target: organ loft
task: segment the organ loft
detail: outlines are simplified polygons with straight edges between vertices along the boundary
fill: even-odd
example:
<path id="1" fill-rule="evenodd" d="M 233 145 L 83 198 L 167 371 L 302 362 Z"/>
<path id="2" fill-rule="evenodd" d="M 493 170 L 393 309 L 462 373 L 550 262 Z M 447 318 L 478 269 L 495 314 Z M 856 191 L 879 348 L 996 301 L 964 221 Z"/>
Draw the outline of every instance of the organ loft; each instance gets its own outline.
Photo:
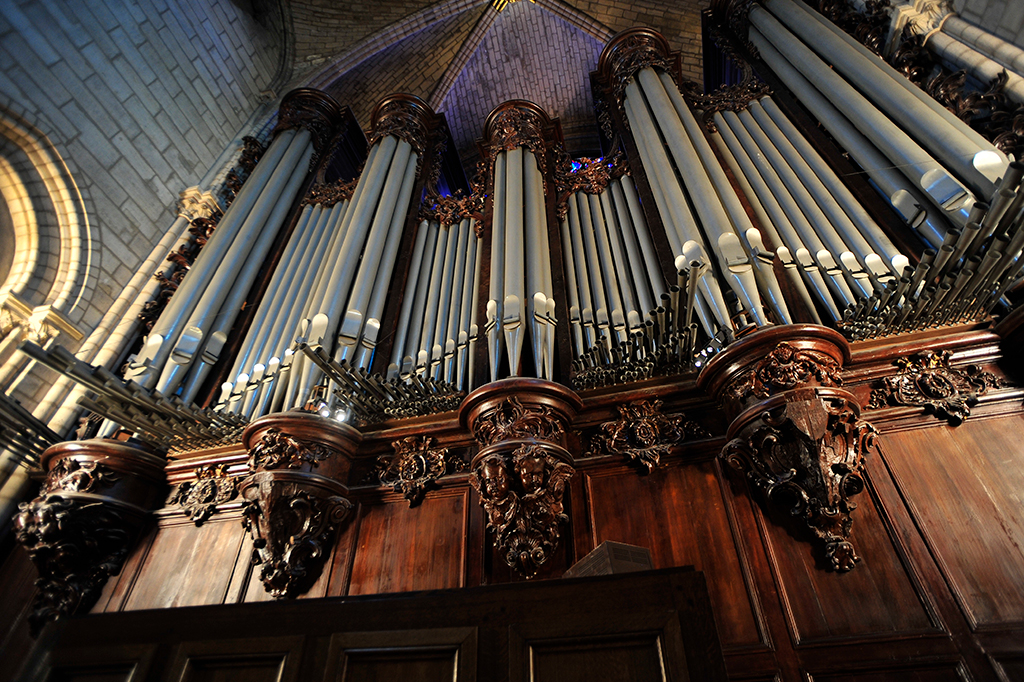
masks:
<path id="1" fill-rule="evenodd" d="M 1024 15 L 1013 1 L 800 0 L 448 2 L 338 6 L 313 0 L 181 3 L 86 2 L 71 8 L 30 0 L 0 6 L 0 410 L 0 680 L 522 680 L 1024 680 L 1024 370 L 1019 355 L 1024 317 Z"/>

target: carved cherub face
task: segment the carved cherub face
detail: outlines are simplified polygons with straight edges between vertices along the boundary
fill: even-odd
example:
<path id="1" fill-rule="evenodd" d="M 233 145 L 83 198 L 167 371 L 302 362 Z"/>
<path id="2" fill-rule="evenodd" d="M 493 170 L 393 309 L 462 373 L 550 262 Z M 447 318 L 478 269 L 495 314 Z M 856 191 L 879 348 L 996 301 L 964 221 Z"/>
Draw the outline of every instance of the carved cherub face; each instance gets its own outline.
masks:
<path id="1" fill-rule="evenodd" d="M 535 456 L 528 456 L 519 460 L 516 464 L 516 471 L 519 476 L 524 488 L 527 493 L 532 493 L 542 488 L 544 484 L 545 467 L 545 463 L 542 458 Z"/>
<path id="2" fill-rule="evenodd" d="M 508 496 L 509 492 L 509 480 L 507 471 L 502 463 L 494 460 L 483 462 L 480 473 L 480 477 L 485 495 L 493 499 L 500 500 Z"/>

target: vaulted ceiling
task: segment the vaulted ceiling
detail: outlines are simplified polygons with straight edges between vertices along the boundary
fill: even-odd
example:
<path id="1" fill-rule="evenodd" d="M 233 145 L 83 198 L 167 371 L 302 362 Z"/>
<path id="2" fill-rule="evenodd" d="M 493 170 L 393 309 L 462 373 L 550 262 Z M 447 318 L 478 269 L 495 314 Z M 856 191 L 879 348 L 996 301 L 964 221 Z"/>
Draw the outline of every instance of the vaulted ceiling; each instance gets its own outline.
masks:
<path id="1" fill-rule="evenodd" d="M 514 2 L 499 12 L 487 0 L 387 0 L 356 4 L 326 0 L 289 0 L 284 5 L 284 19 L 293 64 L 291 86 L 307 85 L 325 90 L 351 108 L 364 129 L 375 104 L 388 93 L 403 92 L 419 96 L 446 117 L 467 169 L 476 157 L 475 140 L 481 136 L 486 115 L 497 105 L 509 99 L 529 99 L 560 119 L 569 151 L 577 155 L 595 153 L 599 148 L 599 135 L 592 103 L 589 77 L 605 44 L 616 32 L 638 25 L 657 29 L 681 52 L 684 77 L 701 80 L 700 11 L 709 0 L 543 0 Z"/>

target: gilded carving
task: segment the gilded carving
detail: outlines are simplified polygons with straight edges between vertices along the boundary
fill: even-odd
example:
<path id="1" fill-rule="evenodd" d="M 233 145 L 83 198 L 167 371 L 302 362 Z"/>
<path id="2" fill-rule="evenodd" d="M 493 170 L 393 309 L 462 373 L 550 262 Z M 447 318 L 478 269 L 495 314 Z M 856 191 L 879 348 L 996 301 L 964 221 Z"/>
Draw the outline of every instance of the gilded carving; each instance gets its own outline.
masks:
<path id="1" fill-rule="evenodd" d="M 617 101 L 621 103 L 624 98 L 625 89 L 631 79 L 644 68 L 655 67 L 671 72 L 671 58 L 667 44 L 660 35 L 648 30 L 637 30 L 628 34 L 620 41 L 615 44 L 610 69 L 611 88 Z"/>
<path id="2" fill-rule="evenodd" d="M 927 350 L 909 357 L 900 358 L 894 362 L 901 369 L 897 375 L 884 378 L 879 386 L 872 390 L 868 410 L 894 405 L 923 407 L 927 413 L 931 413 L 955 426 L 963 422 L 970 414 L 970 408 L 978 403 L 978 396 L 986 393 L 988 389 L 1006 386 L 1005 382 L 992 373 L 983 371 L 975 365 L 969 365 L 961 369 L 950 365 L 951 352 L 947 351 L 936 352 Z"/>
<path id="3" fill-rule="evenodd" d="M 478 461 L 469 481 L 480 496 L 482 505 L 487 515 L 487 527 L 495 534 L 495 545 L 508 564 L 526 577 L 532 577 L 553 552 L 560 538 L 560 526 L 568 520 L 563 511 L 563 499 L 566 484 L 575 472 L 571 465 L 554 456 L 541 444 L 525 443 L 508 455 L 495 452 Z"/>
<path id="4" fill-rule="evenodd" d="M 261 566 L 260 578 L 268 592 L 276 598 L 293 598 L 308 590 L 319 576 L 333 540 L 335 531 L 349 514 L 353 505 L 345 498 L 332 493 L 332 489 L 308 480 L 279 478 L 280 472 L 260 471 L 248 477 L 241 487 L 244 500 L 242 525 L 253 539 L 252 564 Z"/>
<path id="5" fill-rule="evenodd" d="M 351 198 L 360 176 L 356 177 L 348 181 L 339 180 L 333 183 L 314 185 L 303 200 L 303 205 L 320 205 L 326 208 L 351 199 Z"/>
<path id="6" fill-rule="evenodd" d="M 814 534 L 824 545 L 826 558 L 833 569 L 842 572 L 850 570 L 860 560 L 850 539 L 852 524 L 851 512 L 857 507 L 850 499 L 863 490 L 864 459 L 876 433 L 872 425 L 860 420 L 856 406 L 844 398 L 818 395 L 812 388 L 804 399 L 789 401 L 765 411 L 745 436 L 734 438 L 724 447 L 720 456 L 735 469 L 746 473 L 747 478 L 763 492 L 768 501 L 788 509 L 790 514 L 803 519 Z"/>
<path id="7" fill-rule="evenodd" d="M 238 493 L 238 478 L 229 476 L 227 472 L 228 464 L 201 466 L 195 469 L 196 481 L 186 481 L 177 486 L 168 500 L 168 504 L 179 504 L 187 516 L 198 526 L 202 525 L 212 514 L 216 513 L 218 505 L 224 504 L 236 498 Z"/>
<path id="8" fill-rule="evenodd" d="M 97 492 L 101 488 L 109 488 L 116 484 L 121 478 L 110 467 L 96 460 L 82 460 L 70 457 L 66 457 L 58 461 L 49 472 L 41 494 L 47 494 L 59 491 L 83 493 L 88 492 Z"/>
<path id="9" fill-rule="evenodd" d="M 781 342 L 758 363 L 753 371 L 747 374 L 726 389 L 726 398 L 741 400 L 751 395 L 761 398 L 766 398 L 774 392 L 791 389 L 814 380 L 821 386 L 837 387 L 842 386 L 841 367 L 833 357 L 824 352 L 808 349 L 799 349 L 786 342 Z"/>
<path id="10" fill-rule="evenodd" d="M 474 425 L 474 434 L 480 445 L 488 445 L 507 440 L 532 439 L 553 441 L 564 432 L 563 425 L 554 412 L 548 406 L 536 406 L 525 407 L 514 395 L 503 401 L 499 407 L 477 419 Z"/>
<path id="11" fill-rule="evenodd" d="M 388 135 L 393 136 L 410 144 L 418 156 L 422 156 L 429 138 L 429 133 L 425 116 L 429 114 L 424 105 L 413 97 L 392 97 L 380 104 L 373 114 L 373 129 L 369 139 L 370 147 Z"/>
<path id="12" fill-rule="evenodd" d="M 687 419 L 683 413 L 668 415 L 662 414 L 661 409 L 663 402 L 657 399 L 636 401 L 615 406 L 620 416 L 618 420 L 602 424 L 593 444 L 591 455 L 608 453 L 625 457 L 648 474 L 660 465 L 660 456 L 668 454 L 672 447 L 689 437 L 710 437 L 706 430 L 696 423 Z"/>
<path id="13" fill-rule="evenodd" d="M 400 492 L 409 502 L 410 508 L 419 505 L 427 491 L 437 487 L 437 479 L 447 474 L 463 470 L 464 462 L 459 458 L 449 455 L 448 449 L 434 447 L 434 438 L 411 436 L 392 443 L 394 454 L 378 456 L 376 471 L 378 479 L 382 485 L 392 486 L 396 492 Z"/>
<path id="14" fill-rule="evenodd" d="M 320 462 L 326 460 L 331 454 L 330 450 L 319 444 L 305 442 L 287 435 L 275 428 L 269 428 L 262 436 L 260 440 L 249 452 L 249 471 L 276 469 L 299 469 L 306 465 L 316 468 Z"/>

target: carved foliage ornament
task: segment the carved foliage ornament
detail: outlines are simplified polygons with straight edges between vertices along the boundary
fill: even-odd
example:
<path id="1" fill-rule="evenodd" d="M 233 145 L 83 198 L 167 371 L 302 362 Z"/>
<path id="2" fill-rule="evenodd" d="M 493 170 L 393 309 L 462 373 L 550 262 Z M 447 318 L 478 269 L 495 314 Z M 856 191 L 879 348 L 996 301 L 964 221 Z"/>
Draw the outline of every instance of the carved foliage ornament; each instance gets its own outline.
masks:
<path id="1" fill-rule="evenodd" d="M 498 112 L 488 126 L 489 157 L 492 164 L 499 152 L 512 150 L 523 146 L 535 154 L 542 175 L 546 175 L 546 157 L 543 136 L 545 124 L 540 114 L 532 110 L 511 106 Z"/>
<path id="2" fill-rule="evenodd" d="M 864 458 L 877 432 L 871 425 L 858 419 L 858 414 L 852 404 L 843 398 L 814 396 L 807 400 L 792 401 L 763 413 L 757 426 L 747 436 L 733 439 L 723 449 L 721 457 L 734 468 L 746 474 L 749 480 L 764 493 L 768 501 L 788 508 L 792 515 L 803 519 L 817 538 L 824 543 L 826 558 L 833 569 L 841 572 L 851 570 L 859 559 L 849 537 L 852 525 L 850 514 L 857 506 L 849 499 L 862 491 Z"/>
<path id="3" fill-rule="evenodd" d="M 276 469 L 300 469 L 307 465 L 313 468 L 318 467 L 320 462 L 329 458 L 332 452 L 320 444 L 306 442 L 287 435 L 275 428 L 269 428 L 261 437 L 260 441 L 249 451 L 249 471 Z"/>
<path id="4" fill-rule="evenodd" d="M 196 480 L 183 482 L 174 491 L 168 500 L 168 504 L 179 504 L 185 513 L 198 527 L 217 511 L 217 505 L 224 504 L 237 497 L 238 479 L 227 474 L 228 464 L 217 465 L 201 466 L 195 469 Z"/>
<path id="5" fill-rule="evenodd" d="M 47 494 L 59 491 L 72 492 L 97 492 L 102 488 L 110 488 L 120 480 L 120 476 L 109 467 L 98 460 L 81 460 L 70 457 L 66 457 L 58 461 L 49 472 L 41 494 Z"/>
<path id="6" fill-rule="evenodd" d="M 359 180 L 359 176 L 347 181 L 339 180 L 333 183 L 314 185 L 303 200 L 303 205 L 320 205 L 326 208 L 350 199 Z"/>
<path id="7" fill-rule="evenodd" d="M 419 504 L 427 491 L 437 487 L 437 479 L 447 474 L 463 470 L 465 465 L 462 460 L 450 455 L 447 448 L 434 448 L 434 438 L 411 436 L 392 443 L 393 455 L 383 455 L 378 457 L 376 471 L 381 484 L 393 486 L 394 490 L 403 494 L 412 507 Z"/>
<path id="8" fill-rule="evenodd" d="M 300 89 L 287 94 L 282 101 L 278 114 L 278 121 L 273 131 L 273 135 L 287 129 L 302 128 L 308 130 L 312 138 L 314 153 L 310 162 L 310 168 L 316 168 L 320 159 L 328 150 L 328 146 L 338 131 L 341 120 L 341 110 L 334 100 L 317 90 Z"/>
<path id="9" fill-rule="evenodd" d="M 798 348 L 782 341 L 758 363 L 754 370 L 730 386 L 726 391 L 726 396 L 733 399 L 742 400 L 752 395 L 761 398 L 766 398 L 774 392 L 788 390 L 813 381 L 822 386 L 837 387 L 842 386 L 841 367 L 832 356 L 820 351 Z"/>
<path id="10" fill-rule="evenodd" d="M 649 31 L 635 31 L 615 46 L 610 68 L 611 85 L 615 98 L 621 107 L 626 87 L 631 79 L 642 69 L 650 67 L 657 67 L 670 72 L 671 61 L 664 39 L 658 40 L 659 36 Z"/>
<path id="11" fill-rule="evenodd" d="M 566 485 L 576 470 L 567 463 L 553 456 L 540 444 L 525 444 L 512 452 L 510 456 L 497 453 L 486 456 L 477 462 L 469 482 L 479 494 L 487 516 L 487 526 L 495 535 L 495 545 L 510 566 L 526 577 L 533 577 L 541 565 L 546 562 L 557 546 L 560 536 L 560 525 L 568 520 L 563 511 L 563 498 Z"/>
<path id="12" fill-rule="evenodd" d="M 1005 382 L 990 372 L 985 372 L 973 364 L 960 369 L 950 365 L 951 352 L 947 351 L 924 351 L 912 356 L 898 359 L 894 362 L 901 370 L 896 376 L 883 378 L 881 387 L 873 388 L 868 409 L 875 409 L 891 405 L 918 406 L 955 426 L 963 422 L 970 414 L 970 408 L 978 402 L 978 397 L 989 389 L 1005 386 Z"/>
<path id="13" fill-rule="evenodd" d="M 252 564 L 261 566 L 260 577 L 267 591 L 276 598 L 293 598 L 308 590 L 319 575 L 333 540 L 335 530 L 348 515 L 353 505 L 345 498 L 335 495 L 316 485 L 294 480 L 279 480 L 273 472 L 261 471 L 249 477 L 243 486 L 244 504 L 242 525 L 253 539 Z"/>
<path id="14" fill-rule="evenodd" d="M 374 121 L 373 130 L 369 139 L 369 145 L 372 146 L 389 135 L 406 142 L 412 146 L 418 156 L 422 157 L 429 135 L 424 118 L 424 111 L 409 100 L 398 98 L 384 102 L 374 113 Z"/>
<path id="15" fill-rule="evenodd" d="M 563 425 L 552 410 L 547 406 L 533 407 L 525 407 L 514 395 L 503 401 L 499 407 L 480 417 L 474 424 L 474 435 L 482 446 L 508 440 L 529 439 L 555 441 L 563 432 Z"/>
<path id="16" fill-rule="evenodd" d="M 615 407 L 620 415 L 617 421 L 602 424 L 600 433 L 595 439 L 591 455 L 606 453 L 624 456 L 649 474 L 660 464 L 660 457 L 668 453 L 674 445 L 685 440 L 687 436 L 711 437 L 704 429 L 681 413 L 670 415 L 661 414 L 662 400 L 640 400 Z"/>

